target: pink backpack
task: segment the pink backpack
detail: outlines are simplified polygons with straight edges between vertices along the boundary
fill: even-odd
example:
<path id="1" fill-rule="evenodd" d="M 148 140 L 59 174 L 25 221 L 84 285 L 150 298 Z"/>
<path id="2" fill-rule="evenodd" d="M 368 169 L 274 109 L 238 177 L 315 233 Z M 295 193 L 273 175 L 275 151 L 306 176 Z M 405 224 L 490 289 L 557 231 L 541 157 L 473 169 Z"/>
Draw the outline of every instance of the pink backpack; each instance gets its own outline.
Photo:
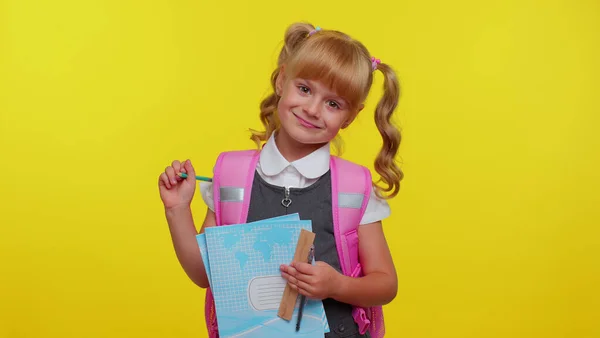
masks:
<path id="1" fill-rule="evenodd" d="M 332 184 L 332 206 L 334 231 L 340 264 L 344 275 L 355 277 L 362 276 L 362 269 L 359 261 L 357 228 L 366 208 L 370 196 L 371 178 L 370 171 L 366 168 L 335 156 L 331 156 L 330 165 Z M 220 154 L 215 165 L 213 181 L 213 188 L 214 206 L 217 226 L 246 223 L 254 175 L 260 151 L 255 150 L 225 152 Z M 354 307 L 352 314 L 361 334 L 369 331 L 372 338 L 382 338 L 385 333 L 384 320 L 381 306 L 368 308 Z M 210 338 L 218 338 L 218 327 L 213 296 L 209 287 L 207 288 L 205 303 L 205 318 Z"/>

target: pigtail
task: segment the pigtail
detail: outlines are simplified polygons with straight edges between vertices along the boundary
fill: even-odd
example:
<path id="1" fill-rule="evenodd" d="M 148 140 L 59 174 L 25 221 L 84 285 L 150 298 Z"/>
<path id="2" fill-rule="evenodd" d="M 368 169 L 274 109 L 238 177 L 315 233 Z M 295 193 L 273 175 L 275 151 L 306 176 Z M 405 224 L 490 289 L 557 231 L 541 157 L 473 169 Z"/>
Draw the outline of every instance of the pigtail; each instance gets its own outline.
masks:
<path id="1" fill-rule="evenodd" d="M 278 67 L 272 72 L 270 80 L 273 92 L 261 101 L 259 117 L 264 127 L 265 131 L 257 131 L 250 128 L 251 138 L 256 144 L 260 148 L 263 142 L 267 141 L 273 132 L 279 128 L 280 123 L 275 112 L 280 98 L 276 91 L 276 82 L 280 72 L 281 66 L 287 62 L 289 56 L 293 54 L 306 39 L 310 31 L 314 30 L 314 26 L 306 23 L 297 23 L 290 26 L 285 33 L 284 45 L 278 58 Z"/>
<path id="2" fill-rule="evenodd" d="M 261 101 L 259 117 L 265 129 L 264 131 L 259 131 L 250 129 L 251 134 L 251 138 L 256 144 L 259 149 L 263 142 L 267 141 L 272 133 L 279 127 L 279 122 L 277 116 L 275 113 L 279 100 L 279 96 L 275 92 L 275 84 L 277 77 L 279 74 L 279 67 L 271 74 L 271 84 L 274 92 Z"/>
<path id="3" fill-rule="evenodd" d="M 400 94 L 399 84 L 395 73 L 388 65 L 381 63 L 377 65 L 377 69 L 381 71 L 384 76 L 384 92 L 382 97 L 376 107 L 375 114 L 375 122 L 383 140 L 383 144 L 380 151 L 375 160 L 375 169 L 381 177 L 379 181 L 383 181 L 386 187 L 376 186 L 375 189 L 377 196 L 384 198 L 392 198 L 398 194 L 400 186 L 400 182 L 403 178 L 404 174 L 395 162 L 395 158 L 401 141 L 401 135 L 399 130 L 391 122 L 392 115 L 397 106 Z M 388 193 L 386 197 L 382 192 Z"/>

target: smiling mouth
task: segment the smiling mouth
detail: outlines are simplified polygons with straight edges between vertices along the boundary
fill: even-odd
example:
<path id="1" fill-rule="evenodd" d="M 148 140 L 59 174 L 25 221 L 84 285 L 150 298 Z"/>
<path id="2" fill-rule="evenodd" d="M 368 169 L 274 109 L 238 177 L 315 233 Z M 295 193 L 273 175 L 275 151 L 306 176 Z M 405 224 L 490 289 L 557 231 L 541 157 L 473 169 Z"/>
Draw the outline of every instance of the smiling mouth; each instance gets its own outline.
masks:
<path id="1" fill-rule="evenodd" d="M 298 120 L 301 125 L 307 128 L 317 129 L 321 129 L 321 127 L 319 127 L 303 119 L 296 115 L 297 114 L 292 113 Z"/>

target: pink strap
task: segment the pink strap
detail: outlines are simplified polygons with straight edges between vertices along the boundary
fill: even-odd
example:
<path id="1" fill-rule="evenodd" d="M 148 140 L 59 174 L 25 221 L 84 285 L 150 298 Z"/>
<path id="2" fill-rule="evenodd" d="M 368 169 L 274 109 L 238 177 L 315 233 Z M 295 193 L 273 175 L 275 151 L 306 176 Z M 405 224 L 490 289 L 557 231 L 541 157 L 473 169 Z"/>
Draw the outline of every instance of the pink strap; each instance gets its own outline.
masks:
<path id="1" fill-rule="evenodd" d="M 252 184 L 256 165 L 259 157 L 259 151 L 255 150 L 248 150 L 244 151 L 239 151 L 225 152 L 220 154 L 216 162 L 213 180 L 213 197 L 217 225 L 226 225 L 244 223 L 247 217 Z M 244 189 L 243 201 L 222 201 L 220 191 L 221 187 L 236 187 Z"/>
<path id="2" fill-rule="evenodd" d="M 371 182 L 371 175 L 367 168 L 355 164 L 335 156 L 331 156 L 330 164 L 332 179 L 332 198 L 334 230 L 340 263 L 343 273 L 348 276 L 352 274 L 353 270 L 352 261 L 351 257 L 358 257 L 358 241 L 349 243 L 346 240 L 346 235 L 356 230 L 364 214 L 370 196 Z M 362 203 L 360 208 L 339 208 L 339 193 L 362 194 L 363 196 Z M 356 178 L 362 175 L 362 180 Z"/>

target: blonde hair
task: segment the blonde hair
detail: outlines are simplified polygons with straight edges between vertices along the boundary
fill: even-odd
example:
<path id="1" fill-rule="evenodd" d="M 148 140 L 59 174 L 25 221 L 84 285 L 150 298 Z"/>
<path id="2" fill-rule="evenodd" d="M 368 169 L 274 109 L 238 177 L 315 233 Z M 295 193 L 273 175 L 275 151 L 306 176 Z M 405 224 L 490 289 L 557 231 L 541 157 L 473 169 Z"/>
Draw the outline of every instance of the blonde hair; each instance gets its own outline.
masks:
<path id="1" fill-rule="evenodd" d="M 332 30 L 321 30 L 312 35 L 308 34 L 316 28 L 308 23 L 295 23 L 288 28 L 285 34 L 284 45 L 279 55 L 277 68 L 272 72 L 270 80 L 273 92 L 260 103 L 260 119 L 265 129 L 264 131 L 251 130 L 251 139 L 260 147 L 280 126 L 276 111 L 279 100 L 276 90 L 276 81 L 284 64 L 286 75 L 290 78 L 298 77 L 320 81 L 348 101 L 353 113 L 351 120 L 355 118 L 361 105 L 367 97 L 373 83 L 373 73 L 371 55 L 363 44 L 340 32 Z M 376 66 L 384 76 L 383 95 L 375 108 L 375 122 L 383 140 L 383 144 L 374 162 L 374 168 L 380 176 L 379 182 L 383 182 L 384 187 L 374 184 L 376 194 L 382 198 L 391 198 L 397 195 L 404 174 L 397 165 L 395 159 L 401 140 L 400 132 L 391 122 L 392 115 L 397 106 L 400 94 L 398 80 L 392 68 L 382 62 Z"/>

